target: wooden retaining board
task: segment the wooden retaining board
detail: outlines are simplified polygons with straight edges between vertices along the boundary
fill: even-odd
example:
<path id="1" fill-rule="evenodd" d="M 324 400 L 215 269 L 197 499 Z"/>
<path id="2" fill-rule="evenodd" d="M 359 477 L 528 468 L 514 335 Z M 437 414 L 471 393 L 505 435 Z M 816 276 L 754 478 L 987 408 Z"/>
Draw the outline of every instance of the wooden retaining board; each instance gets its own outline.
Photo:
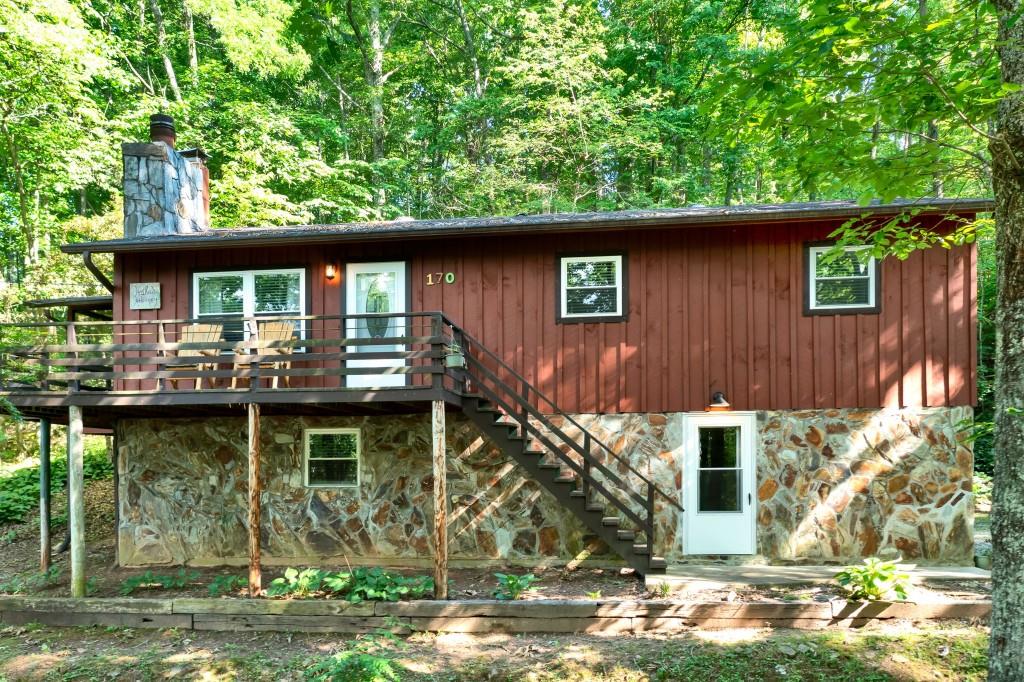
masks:
<path id="1" fill-rule="evenodd" d="M 816 629 L 829 626 L 858 627 L 875 620 L 986 619 L 991 613 L 990 601 L 968 601 L 933 603 L 848 603 L 843 601 L 786 603 L 634 601 L 533 600 L 519 601 L 475 600 L 348 603 L 340 600 L 196 599 L 132 599 L 0 597 L 0 622 L 14 626 L 33 622 L 51 625 L 194 629 L 198 630 L 366 633 L 382 630 L 402 634 L 418 631 L 477 633 L 586 633 L 611 635 L 642 632 L 679 632 L 696 628 L 773 627 Z"/>

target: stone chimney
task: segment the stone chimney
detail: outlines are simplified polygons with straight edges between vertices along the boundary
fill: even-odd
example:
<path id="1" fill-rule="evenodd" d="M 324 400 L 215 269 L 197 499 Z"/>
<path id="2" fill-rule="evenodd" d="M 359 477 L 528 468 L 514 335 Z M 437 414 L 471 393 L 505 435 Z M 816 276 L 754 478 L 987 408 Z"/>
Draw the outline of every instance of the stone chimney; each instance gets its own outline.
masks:
<path id="1" fill-rule="evenodd" d="M 162 235 L 185 234 L 208 229 L 209 201 L 208 172 L 205 163 L 207 157 L 201 149 L 175 151 L 176 136 L 173 119 L 166 114 L 155 114 L 150 117 L 150 143 L 126 143 L 122 145 L 124 173 L 124 237 L 129 238 Z"/>

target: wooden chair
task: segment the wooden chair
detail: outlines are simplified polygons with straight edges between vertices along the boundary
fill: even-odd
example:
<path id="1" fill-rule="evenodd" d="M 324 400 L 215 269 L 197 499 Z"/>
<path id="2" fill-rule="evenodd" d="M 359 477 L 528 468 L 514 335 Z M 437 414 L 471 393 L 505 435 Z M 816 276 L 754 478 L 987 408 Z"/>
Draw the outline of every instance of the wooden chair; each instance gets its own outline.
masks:
<path id="1" fill-rule="evenodd" d="M 249 340 L 257 339 L 262 342 L 285 341 L 293 339 L 295 330 L 294 323 L 286 321 L 258 322 L 257 334 Z M 274 355 L 291 356 L 293 347 L 279 347 L 277 348 L 249 348 L 250 353 L 260 355 Z M 267 362 L 260 363 L 260 368 L 285 369 L 291 369 L 290 359 L 281 361 Z M 271 387 L 277 389 L 279 376 L 272 376 L 271 381 Z M 235 369 L 249 367 L 250 363 L 235 363 Z M 290 387 L 290 377 L 283 376 L 286 387 Z M 236 387 L 238 379 L 236 375 L 232 379 L 232 388 Z"/>
<path id="2" fill-rule="evenodd" d="M 179 343 L 219 342 L 223 339 L 223 324 L 193 324 L 182 328 L 179 337 Z M 177 358 L 206 357 L 216 357 L 221 351 L 217 349 L 180 349 L 177 353 Z M 216 363 L 181 364 L 173 363 L 168 368 L 175 370 L 202 371 L 216 367 Z M 201 390 L 202 382 L 202 377 L 196 377 L 195 382 L 195 390 Z M 177 389 L 177 382 L 183 379 L 170 378 L 173 389 Z"/>

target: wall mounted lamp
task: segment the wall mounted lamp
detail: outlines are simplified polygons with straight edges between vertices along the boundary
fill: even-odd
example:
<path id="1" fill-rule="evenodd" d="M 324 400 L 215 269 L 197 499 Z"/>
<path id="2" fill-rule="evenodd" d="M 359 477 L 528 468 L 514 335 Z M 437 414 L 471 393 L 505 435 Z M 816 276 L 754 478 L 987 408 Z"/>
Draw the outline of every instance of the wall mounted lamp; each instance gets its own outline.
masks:
<path id="1" fill-rule="evenodd" d="M 723 392 L 717 391 L 712 396 L 711 401 L 707 408 L 708 411 L 727 411 L 731 409 L 731 404 L 727 401 Z"/>
<path id="2" fill-rule="evenodd" d="M 327 280 L 333 280 L 336 276 L 336 266 L 332 263 L 327 263 L 325 270 L 325 275 Z"/>

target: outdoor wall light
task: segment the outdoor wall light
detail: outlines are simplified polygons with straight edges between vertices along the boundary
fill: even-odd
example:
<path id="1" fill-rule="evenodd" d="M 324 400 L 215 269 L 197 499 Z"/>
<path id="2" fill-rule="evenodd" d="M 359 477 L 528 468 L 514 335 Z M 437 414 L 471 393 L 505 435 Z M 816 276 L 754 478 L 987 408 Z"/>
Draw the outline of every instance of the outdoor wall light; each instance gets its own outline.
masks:
<path id="1" fill-rule="evenodd" d="M 718 391 L 713 394 L 710 404 L 706 407 L 708 411 L 726 411 L 730 409 L 732 405 L 727 401 L 723 392 Z"/>
<path id="2" fill-rule="evenodd" d="M 328 280 L 333 280 L 336 275 L 336 266 L 332 263 L 326 264 L 325 275 Z"/>

